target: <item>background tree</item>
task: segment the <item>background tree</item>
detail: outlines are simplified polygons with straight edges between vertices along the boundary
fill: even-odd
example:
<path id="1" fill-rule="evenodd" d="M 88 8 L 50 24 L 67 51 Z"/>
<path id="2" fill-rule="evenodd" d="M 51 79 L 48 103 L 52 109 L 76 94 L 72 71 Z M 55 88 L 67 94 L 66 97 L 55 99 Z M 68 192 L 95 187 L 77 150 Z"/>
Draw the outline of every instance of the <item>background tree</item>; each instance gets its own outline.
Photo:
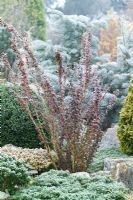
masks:
<path id="1" fill-rule="evenodd" d="M 54 3 L 55 2 L 57 1 L 55 0 L 45 0 L 46 4 L 46 7 L 50 8 Z"/>
<path id="2" fill-rule="evenodd" d="M 117 57 L 117 40 L 120 35 L 120 23 L 118 15 L 113 15 L 112 20 L 111 18 L 108 22 L 108 27 L 105 29 L 101 29 L 100 34 L 100 44 L 99 44 L 100 46 L 99 55 L 108 54 L 110 55 L 109 58 L 110 61 L 116 61 Z"/>
<path id="3" fill-rule="evenodd" d="M 84 3 L 81 3 L 81 0 L 76 0 L 70 1 L 72 0 L 66 0 L 64 7 L 63 13 L 71 15 L 69 14 L 85 15 L 93 16 L 99 14 L 97 13 L 102 12 L 106 10 L 110 5 L 110 0 L 105 2 L 104 0 L 94 0 L 96 1 L 90 0 L 84 0 Z M 104 5 L 103 7 L 103 3 L 104 1 Z"/>
<path id="4" fill-rule="evenodd" d="M 64 7 L 64 9 L 62 11 L 66 14 L 70 14 L 85 15 L 94 16 L 98 14 L 99 13 L 106 12 L 112 8 L 110 7 L 112 7 L 119 12 L 119 11 L 124 10 L 127 8 L 127 2 L 124 0 L 94 0 L 96 1 L 90 0 L 84 0 L 84 3 L 81 2 L 81 0 L 66 0 Z"/>
<path id="5" fill-rule="evenodd" d="M 125 0 L 111 0 L 112 8 L 113 6 L 114 10 L 118 11 L 119 13 L 119 11 L 127 9 L 127 2 L 129 1 Z"/>
<path id="6" fill-rule="evenodd" d="M 130 16 L 132 20 L 133 18 L 133 0 L 128 0 L 127 3 L 127 12 L 128 16 Z"/>
<path id="7" fill-rule="evenodd" d="M 44 1 L 42 0 L 22 0 L 24 1 L 16 0 L 6 0 L 4 1 L 0 0 L 0 16 L 8 22 L 12 24 L 18 29 L 22 31 L 31 31 L 33 37 L 36 38 L 43 40 L 45 40 L 45 27 L 46 23 L 45 22 L 45 18 Z"/>

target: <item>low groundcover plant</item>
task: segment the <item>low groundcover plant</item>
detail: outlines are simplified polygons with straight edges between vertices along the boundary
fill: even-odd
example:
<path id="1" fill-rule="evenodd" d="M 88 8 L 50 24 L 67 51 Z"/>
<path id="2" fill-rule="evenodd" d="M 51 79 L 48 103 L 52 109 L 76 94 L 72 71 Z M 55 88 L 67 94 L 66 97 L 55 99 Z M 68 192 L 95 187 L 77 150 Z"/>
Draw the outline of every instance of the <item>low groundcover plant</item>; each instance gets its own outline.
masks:
<path id="1" fill-rule="evenodd" d="M 122 183 L 118 183 L 114 181 L 113 181 L 108 177 L 102 176 L 88 177 L 84 176 L 80 176 L 73 174 L 68 173 L 70 172 L 64 171 L 57 171 L 51 170 L 51 171 L 44 173 L 35 179 L 33 183 L 27 188 L 20 191 L 14 196 L 13 196 L 12 200 L 49 200 L 82 200 L 115 200 L 127 200 L 127 197 L 128 191 Z"/>

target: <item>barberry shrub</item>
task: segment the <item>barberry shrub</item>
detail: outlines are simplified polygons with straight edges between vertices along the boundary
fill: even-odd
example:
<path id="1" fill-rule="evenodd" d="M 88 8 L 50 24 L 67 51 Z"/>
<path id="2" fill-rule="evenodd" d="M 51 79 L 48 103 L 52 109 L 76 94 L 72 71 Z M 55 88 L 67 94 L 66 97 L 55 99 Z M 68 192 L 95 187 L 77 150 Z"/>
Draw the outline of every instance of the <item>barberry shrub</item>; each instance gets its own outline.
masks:
<path id="1" fill-rule="evenodd" d="M 131 154 L 133 155 L 133 76 L 132 78 L 131 85 L 130 85 L 127 97 L 123 106 L 122 110 L 120 114 L 120 117 L 118 125 L 118 136 L 120 141 L 121 147 L 121 148 L 124 153 Z"/>
<path id="2" fill-rule="evenodd" d="M 91 69 L 90 59 L 91 33 L 84 33 L 82 44 L 83 48 L 83 55 L 79 63 L 74 65 L 70 68 L 66 69 L 63 65 L 63 60 L 60 52 L 56 52 L 56 61 L 58 68 L 57 72 L 58 74 L 58 91 L 55 93 L 54 87 L 51 83 L 49 78 L 45 75 L 45 71 L 39 66 L 33 53 L 29 46 L 26 34 L 22 38 L 13 27 L 8 25 L 1 20 L 0 24 L 8 29 L 6 30 L 12 33 L 11 47 L 16 56 L 16 62 L 18 67 L 19 73 L 16 74 L 11 68 L 6 55 L 2 53 L 1 58 L 6 68 L 7 67 L 11 70 L 12 82 L 14 84 L 18 83 L 21 89 L 14 92 L 19 102 L 28 113 L 34 124 L 41 142 L 48 151 L 51 145 L 57 154 L 59 162 L 57 167 L 63 169 L 67 169 L 73 172 L 86 170 L 88 163 L 90 163 L 101 139 L 103 134 L 101 130 L 100 107 L 102 101 L 105 96 L 105 92 L 102 91 L 99 81 Z M 112 98 L 105 112 L 106 113 L 111 109 L 116 99 Z M 50 142 L 44 132 L 44 128 L 49 133 L 51 140 Z M 23 48 L 23 54 L 21 54 L 19 47 L 20 43 Z M 36 99 L 33 93 L 33 89 L 36 94 Z"/>

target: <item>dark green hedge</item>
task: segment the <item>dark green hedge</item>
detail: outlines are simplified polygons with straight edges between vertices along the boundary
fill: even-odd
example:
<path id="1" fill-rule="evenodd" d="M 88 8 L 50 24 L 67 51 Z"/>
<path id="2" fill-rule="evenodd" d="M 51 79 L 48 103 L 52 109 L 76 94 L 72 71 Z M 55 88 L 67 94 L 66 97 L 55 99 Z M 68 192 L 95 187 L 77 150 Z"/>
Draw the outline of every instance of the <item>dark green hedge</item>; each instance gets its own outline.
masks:
<path id="1" fill-rule="evenodd" d="M 9 91 L 8 87 L 2 86 L 0 86 L 1 106 L 1 126 L 0 141 L 0 145 L 2 146 L 6 144 L 11 144 L 22 147 L 33 148 L 39 147 L 39 141 L 37 137 L 36 131 L 34 126 L 28 115 L 27 115 L 25 111 L 23 111 L 19 104 L 17 102 L 11 91 Z"/>

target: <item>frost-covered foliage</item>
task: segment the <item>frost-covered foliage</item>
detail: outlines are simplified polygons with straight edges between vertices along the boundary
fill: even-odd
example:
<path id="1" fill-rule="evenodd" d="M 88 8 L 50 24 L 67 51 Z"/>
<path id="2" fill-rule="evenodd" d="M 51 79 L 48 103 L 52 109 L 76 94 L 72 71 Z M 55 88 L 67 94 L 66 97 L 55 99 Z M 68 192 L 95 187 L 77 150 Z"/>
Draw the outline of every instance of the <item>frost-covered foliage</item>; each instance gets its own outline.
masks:
<path id="1" fill-rule="evenodd" d="M 113 115 L 112 117 L 114 122 L 117 122 L 118 118 L 118 114 L 120 110 L 126 95 L 127 95 L 128 87 L 130 80 L 130 73 L 127 71 L 123 72 L 122 74 L 121 69 L 122 68 L 119 68 L 118 64 L 114 62 L 110 63 L 102 64 L 104 65 L 97 66 L 98 75 L 99 75 L 102 82 L 103 86 L 108 88 L 109 94 L 109 95 L 114 94 L 116 97 L 117 95 L 117 101 L 115 106 L 115 110 L 113 110 Z"/>
<path id="2" fill-rule="evenodd" d="M 123 100 L 124 100 L 126 96 L 128 91 L 128 87 L 130 82 L 131 74 L 133 74 L 133 35 L 132 37 L 133 24 L 123 18 L 120 20 L 121 28 L 121 34 L 117 39 L 117 58 L 114 62 L 110 62 L 96 63 L 98 64 L 94 66 L 94 68 L 97 72 L 101 78 L 101 79 L 103 86 L 109 88 L 108 92 L 117 96 L 117 103 L 115 107 L 115 110 L 113 110 L 113 121 L 117 123 L 119 112 L 123 104 Z"/>
<path id="3" fill-rule="evenodd" d="M 90 20 L 88 17 L 82 16 L 77 16 L 75 15 L 71 16 L 63 15 L 63 14 L 56 11 L 57 12 L 52 12 L 50 16 L 53 24 L 53 21 L 54 23 L 56 18 L 56 23 L 57 29 L 61 37 L 61 45 L 68 49 L 69 55 L 71 55 L 71 64 L 72 62 L 76 62 L 78 61 L 81 54 L 81 45 L 82 37 L 83 33 L 90 29 Z M 97 49 L 98 40 L 99 39 L 93 36 L 92 39 L 92 49 L 95 50 Z M 94 51 L 92 53 L 96 55 Z"/>
<path id="4" fill-rule="evenodd" d="M 92 27 L 94 26 L 88 17 L 82 16 L 73 15 L 69 16 L 65 15 L 62 13 L 58 11 L 54 10 L 50 10 L 48 13 L 48 39 L 52 41 L 50 45 L 49 41 L 48 41 L 46 50 L 47 52 L 47 48 L 51 48 L 50 46 L 52 45 L 52 48 L 55 44 L 54 48 L 62 48 L 62 51 L 64 48 L 64 53 L 69 55 L 67 61 L 67 63 L 71 64 L 74 62 L 78 62 L 80 57 L 82 53 L 81 50 L 82 36 L 84 32 L 89 31 L 92 29 L 93 30 Z M 94 35 L 92 30 L 92 61 L 93 60 L 95 60 L 97 56 L 98 45 L 99 41 L 97 36 L 95 33 Z M 101 22 L 99 22 L 99 26 L 103 26 Z M 61 46 L 56 46 L 56 45 L 60 45 Z"/>
<path id="5" fill-rule="evenodd" d="M 70 61 L 70 57 L 67 52 L 67 49 L 58 44 L 53 46 L 52 41 L 48 40 L 50 41 L 45 42 L 38 40 L 34 40 L 32 44 L 33 50 L 34 48 L 35 55 L 43 70 L 44 68 L 45 72 L 45 73 L 50 80 L 52 85 L 57 92 L 59 90 L 58 85 L 58 79 L 57 75 L 58 75 L 57 71 L 56 62 L 55 56 L 57 51 L 59 51 L 61 52 L 64 63 L 66 63 L 66 64 Z"/>
<path id="6" fill-rule="evenodd" d="M 50 65 L 56 64 L 53 61 L 55 50 L 59 49 L 62 53 L 64 56 L 66 64 L 71 64 L 74 62 L 78 62 L 80 57 L 82 54 L 81 44 L 82 42 L 82 36 L 84 32 L 89 31 L 90 31 L 92 35 L 91 52 L 91 61 L 93 64 L 98 62 L 103 63 L 108 62 L 108 56 L 104 55 L 98 55 L 99 50 L 100 46 L 101 38 L 100 39 L 101 30 L 105 30 L 108 29 L 109 25 L 109 20 L 110 22 L 113 18 L 115 22 L 116 20 L 114 19 L 118 18 L 117 14 L 113 11 L 109 12 L 109 14 L 107 15 L 100 16 L 91 20 L 89 17 L 80 15 L 81 16 L 73 15 L 64 15 L 63 13 L 56 10 L 48 10 L 47 19 L 48 28 L 47 32 L 48 38 L 47 42 L 41 45 L 41 41 L 34 41 L 34 46 L 33 44 L 34 49 L 39 55 L 40 60 L 45 61 L 43 60 L 47 61 L 45 67 Z M 111 41 L 110 40 L 110 36 L 107 38 L 111 44 L 113 42 Z M 46 47 L 42 48 L 43 45 Z"/>
<path id="7" fill-rule="evenodd" d="M 120 151 L 120 149 L 119 148 L 114 146 L 115 147 L 107 148 L 99 148 L 96 153 L 90 166 L 89 167 L 88 171 L 95 172 L 96 172 L 100 171 L 104 169 L 104 159 L 109 158 L 107 157 L 116 158 L 123 158 L 128 156 L 124 154 Z"/>
<path id="8" fill-rule="evenodd" d="M 57 89 L 56 85 L 57 85 L 58 80 L 57 75 L 56 63 L 55 56 L 57 51 L 59 51 L 61 52 L 64 63 L 66 63 L 66 64 L 70 61 L 70 57 L 68 53 L 66 48 L 65 48 L 59 44 L 55 44 L 54 46 L 51 40 L 46 41 L 48 42 L 39 41 L 41 40 L 36 40 L 34 41 L 33 41 L 32 45 L 35 52 L 35 55 L 41 66 L 45 71 L 45 72 L 50 79 L 53 84 L 53 86 Z"/>
<path id="9" fill-rule="evenodd" d="M 96 73 L 98 73 L 103 81 L 103 87 L 110 86 L 110 81 L 113 81 L 113 87 L 116 83 L 113 79 L 112 75 L 116 73 L 114 70 L 120 71 L 119 70 L 116 63 L 110 63 L 109 60 L 109 56 L 105 54 L 99 56 L 98 54 L 100 46 L 100 37 L 101 29 L 104 30 L 108 29 L 108 23 L 113 19 L 118 21 L 118 17 L 116 13 L 112 11 L 107 15 L 100 17 L 98 17 L 92 20 L 85 16 L 75 16 L 77 15 L 68 16 L 58 11 L 52 10 L 48 11 L 48 31 L 49 39 L 47 42 L 35 41 L 33 42 L 33 46 L 36 55 L 41 65 L 45 69 L 47 74 L 53 83 L 54 87 L 58 90 L 57 85 L 57 75 L 55 61 L 55 54 L 58 49 L 61 53 L 63 58 L 64 63 L 64 67 L 70 65 L 71 67 L 73 62 L 79 62 L 80 55 L 82 55 L 81 44 L 83 32 L 87 30 L 91 30 L 92 35 L 91 54 L 91 62 L 96 65 L 94 67 Z M 112 122 L 116 122 L 118 117 L 117 115 L 121 106 L 119 102 L 122 99 L 118 99 L 117 103 L 114 108 L 113 112 L 110 112 L 104 124 L 104 128 L 110 126 Z M 116 95 L 115 88 L 111 87 L 107 94 L 103 104 L 103 111 L 106 106 L 108 102 L 112 97 L 112 95 Z M 107 37 L 108 41 L 112 46 L 112 41 L 110 41 L 110 37 Z M 112 68 L 113 64 L 116 66 Z M 126 83 L 124 86 L 126 90 Z M 121 92 L 123 95 L 123 90 Z M 115 40 L 117 39 L 115 36 Z M 118 84 L 121 85 L 121 83 Z"/>
<path id="10" fill-rule="evenodd" d="M 63 13 L 71 15 L 70 14 L 84 15 L 88 15 L 92 17 L 93 17 L 99 14 L 104 13 L 105 13 L 112 7 L 119 12 L 126 9 L 127 7 L 127 1 L 125 0 L 94 0 L 96 1 L 90 0 L 84 0 L 84 1 L 83 5 L 80 0 L 66 0 L 65 3 L 64 8 L 60 9 L 64 12 Z"/>
<path id="11" fill-rule="evenodd" d="M 12 194 L 13 193 L 18 189 L 23 186 L 29 183 L 30 179 L 28 172 L 29 169 L 28 168 L 23 162 L 19 161 L 16 160 L 16 159 L 6 155 L 2 154 L 0 154 L 0 191 L 4 191 L 5 192 L 7 191 Z"/>
<path id="12" fill-rule="evenodd" d="M 47 74 L 53 81 L 53 83 L 58 81 L 57 80 L 56 66 L 55 55 L 57 51 L 61 52 L 64 64 L 64 68 L 65 67 L 69 65 L 72 66 L 74 62 L 78 63 L 82 54 L 82 39 L 83 33 L 87 31 L 91 31 L 92 36 L 91 47 L 91 61 L 92 63 L 96 63 L 98 61 L 105 62 L 106 58 L 102 58 L 102 60 L 98 55 L 99 43 L 99 39 L 100 28 L 105 28 L 107 25 L 107 18 L 98 18 L 91 21 L 90 18 L 83 16 L 75 16 L 77 15 L 68 16 L 58 11 L 54 10 L 50 10 L 47 17 L 48 29 L 47 34 L 49 39 L 45 42 L 38 40 L 33 41 L 33 48 L 35 52 L 35 54 L 41 66 L 45 69 Z"/>
<path id="13" fill-rule="evenodd" d="M 132 74 L 133 70 L 133 33 L 132 35 L 133 29 L 133 23 L 127 21 L 127 20 L 123 20 L 121 21 L 122 27 L 122 33 L 121 37 L 118 38 L 118 48 L 117 59 L 118 67 L 122 69 L 119 70 L 122 72 L 126 72 Z"/>
<path id="14" fill-rule="evenodd" d="M 31 185 L 27 188 L 20 191 L 11 199 L 14 200 L 34 200 L 32 199 L 39 200 L 68 200 L 66 199 L 73 200 L 105 200 L 125 200 L 129 199 L 127 197 L 128 191 L 123 184 L 112 180 L 111 178 L 104 176 L 97 176 L 91 177 L 87 176 L 79 176 L 75 174 L 70 174 L 69 172 L 65 171 L 57 171 L 51 170 L 50 172 L 44 173 L 35 179 Z"/>
<path id="15" fill-rule="evenodd" d="M 87 17 L 83 16 L 75 16 L 77 15 L 68 16 L 58 11 L 54 10 L 50 10 L 48 13 L 47 21 L 48 25 L 48 32 L 47 30 L 48 39 L 46 42 L 40 41 L 42 40 L 37 40 L 33 41 L 33 45 L 32 46 L 34 50 L 36 56 L 40 64 L 45 70 L 46 73 L 49 77 L 53 83 L 53 84 L 56 89 L 57 83 L 57 71 L 56 66 L 55 55 L 57 51 L 60 51 L 63 59 L 64 65 L 64 67 L 68 66 L 73 67 L 73 63 L 78 63 L 82 54 L 82 39 L 83 33 L 89 30 L 90 30 L 92 34 L 91 54 L 91 63 L 95 63 L 101 59 L 97 54 L 99 46 L 99 39 L 98 39 L 101 26 L 103 28 L 107 26 L 107 19 L 105 18 L 96 19 L 92 21 Z M 107 60 L 105 59 L 103 57 L 102 60 Z"/>
<path id="16" fill-rule="evenodd" d="M 93 64 L 100 61 L 102 63 L 106 61 L 107 63 L 108 59 L 104 55 L 99 57 L 98 55 L 100 34 L 100 30 L 102 29 L 106 29 L 108 26 L 108 21 L 113 17 L 112 15 L 114 14 L 110 14 L 106 16 L 98 17 L 92 20 L 89 17 L 80 15 L 81 16 L 73 15 L 65 15 L 61 12 L 56 10 L 48 10 L 47 17 L 48 30 L 47 31 L 48 39 L 45 43 L 37 40 L 33 42 L 33 47 L 39 60 L 41 63 L 45 68 L 45 69 L 49 67 L 49 66 L 54 67 L 55 63 L 55 53 L 58 49 L 61 52 L 65 62 L 65 64 L 70 64 L 70 65 L 75 62 L 79 62 L 80 57 L 82 54 L 82 48 L 81 48 L 83 32 L 90 31 L 92 35 L 91 48 L 91 61 Z"/>

